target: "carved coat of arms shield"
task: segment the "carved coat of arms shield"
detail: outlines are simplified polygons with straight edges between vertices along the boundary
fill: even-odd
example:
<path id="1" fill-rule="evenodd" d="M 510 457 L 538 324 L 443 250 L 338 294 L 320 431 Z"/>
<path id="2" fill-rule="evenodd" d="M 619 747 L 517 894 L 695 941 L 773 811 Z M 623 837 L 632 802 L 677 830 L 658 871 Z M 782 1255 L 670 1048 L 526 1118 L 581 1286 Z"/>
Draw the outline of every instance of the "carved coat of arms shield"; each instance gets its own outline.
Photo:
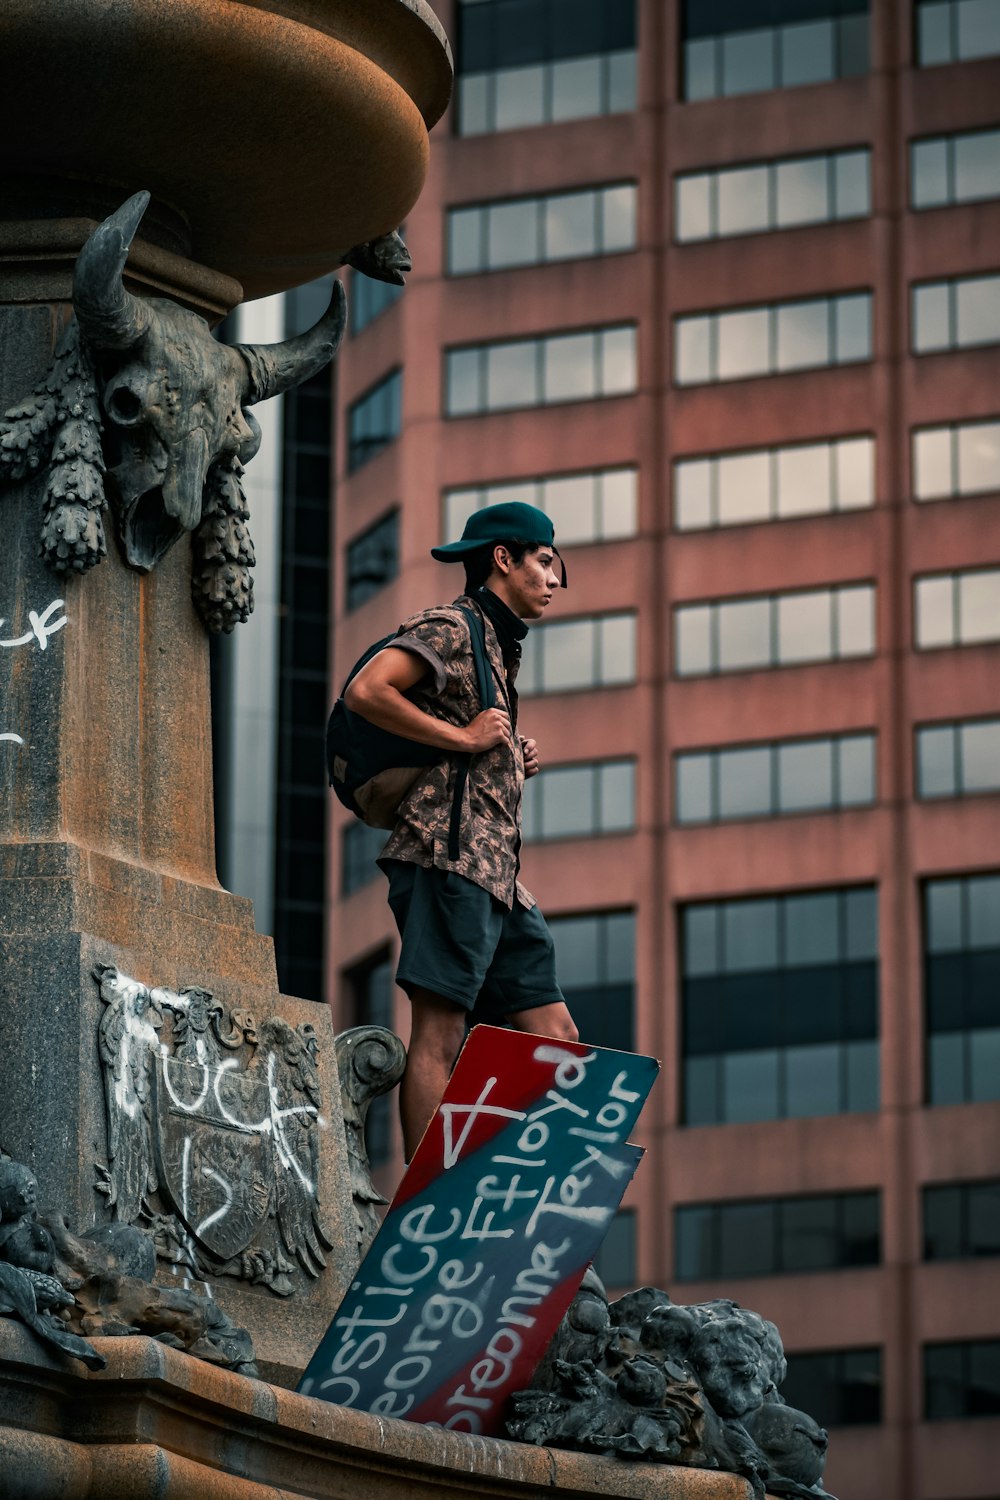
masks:
<path id="1" fill-rule="evenodd" d="M 269 1093 L 266 1079 L 223 1066 L 183 1061 L 162 1054 L 157 1058 L 153 1076 L 154 1145 L 160 1182 L 178 1214 L 199 1242 L 214 1255 L 227 1259 L 243 1252 L 261 1228 L 270 1210 L 274 1172 L 269 1124 Z"/>

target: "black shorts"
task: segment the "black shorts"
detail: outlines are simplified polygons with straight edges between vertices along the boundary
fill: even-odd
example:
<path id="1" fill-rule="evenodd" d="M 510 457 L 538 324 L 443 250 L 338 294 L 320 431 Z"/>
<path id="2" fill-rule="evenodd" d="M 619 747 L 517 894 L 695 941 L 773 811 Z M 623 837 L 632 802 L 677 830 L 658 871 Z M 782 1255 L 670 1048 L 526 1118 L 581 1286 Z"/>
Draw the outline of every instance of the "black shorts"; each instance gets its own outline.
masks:
<path id="1" fill-rule="evenodd" d="M 408 993 L 417 987 L 445 997 L 469 1012 L 472 1021 L 487 1022 L 518 1012 L 564 1001 L 555 976 L 554 945 L 550 931 L 537 907 L 527 910 L 515 901 L 510 912 L 492 894 L 456 873 L 390 859 L 380 863 L 390 882 L 388 901 L 401 936 L 401 952 L 395 982 Z"/>

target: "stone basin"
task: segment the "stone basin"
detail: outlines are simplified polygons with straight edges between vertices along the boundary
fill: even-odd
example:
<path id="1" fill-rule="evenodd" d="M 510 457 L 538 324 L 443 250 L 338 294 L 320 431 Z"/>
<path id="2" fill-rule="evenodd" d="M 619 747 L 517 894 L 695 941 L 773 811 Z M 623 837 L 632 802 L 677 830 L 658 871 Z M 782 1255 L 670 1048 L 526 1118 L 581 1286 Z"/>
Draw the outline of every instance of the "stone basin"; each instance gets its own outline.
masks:
<path id="1" fill-rule="evenodd" d="M 448 105 L 452 74 L 450 50 L 442 28 L 425 0 L 5 0 L 0 10 L 0 136 L 6 144 L 0 178 L 0 220 L 101 218 L 133 192 L 148 187 L 154 198 L 143 232 L 148 239 L 240 282 L 247 299 L 299 285 L 330 270 L 354 246 L 398 226 L 420 193 L 427 167 L 427 132 Z"/>

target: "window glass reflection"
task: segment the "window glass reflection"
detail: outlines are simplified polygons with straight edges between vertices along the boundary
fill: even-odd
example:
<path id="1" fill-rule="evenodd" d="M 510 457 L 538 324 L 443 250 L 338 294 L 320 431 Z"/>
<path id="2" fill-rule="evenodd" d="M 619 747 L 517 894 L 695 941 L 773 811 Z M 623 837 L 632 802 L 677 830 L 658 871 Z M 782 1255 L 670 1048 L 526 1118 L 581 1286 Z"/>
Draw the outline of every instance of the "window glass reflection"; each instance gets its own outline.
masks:
<path id="1" fill-rule="evenodd" d="M 721 380 L 737 379 L 766 371 L 770 364 L 768 318 L 766 308 L 728 313 L 718 315 L 718 345 L 717 378 Z"/>
<path id="2" fill-rule="evenodd" d="M 970 794 L 1000 789 L 1000 722 L 993 721 L 980 723 L 966 723 L 959 728 L 959 743 L 963 793 Z M 1000 947 L 1000 925 L 997 931 L 997 942 Z"/>
<path id="3" fill-rule="evenodd" d="M 826 365 L 829 361 L 829 308 L 826 302 L 792 302 L 778 308 L 778 370 L 808 369 L 812 365 Z"/>
<path id="4" fill-rule="evenodd" d="M 957 788 L 956 747 L 956 738 L 953 726 L 949 725 L 941 728 L 929 727 L 917 731 L 918 783 L 918 795 L 925 798 L 954 795 Z"/>
<path id="5" fill-rule="evenodd" d="M 832 20 L 824 19 L 786 25 L 779 30 L 781 54 L 781 80 L 784 88 L 826 81 L 835 76 L 834 61 L 834 25 Z"/>
<path id="6" fill-rule="evenodd" d="M 725 235 L 753 232 L 767 228 L 769 217 L 768 172 L 765 166 L 721 171 L 717 179 L 718 234 Z"/>
<path id="7" fill-rule="evenodd" d="M 959 640 L 963 645 L 1000 639 L 1000 571 L 985 570 L 962 575 L 959 579 Z"/>
<path id="8" fill-rule="evenodd" d="M 830 509 L 831 485 L 832 449 L 829 444 L 792 446 L 777 452 L 779 509 L 781 516 L 790 516 L 810 514 Z"/>
<path id="9" fill-rule="evenodd" d="M 961 493 L 983 492 L 1000 488 L 1000 422 L 968 424 L 956 429 L 958 456 L 958 487 Z"/>
<path id="10" fill-rule="evenodd" d="M 575 335 L 565 335 L 546 339 L 543 344 L 545 400 L 549 402 L 585 399 L 595 393 L 596 382 L 594 334 L 587 333 Z"/>
<path id="11" fill-rule="evenodd" d="M 551 259 L 570 258 L 594 253 L 597 245 L 596 201 L 592 192 L 554 196 L 545 202 L 545 244 L 547 257 Z"/>
<path id="12" fill-rule="evenodd" d="M 778 634 L 780 659 L 784 662 L 801 662 L 826 659 L 833 655 L 833 644 L 830 594 L 825 592 L 792 594 L 780 597 L 778 601 Z"/>
<path id="13" fill-rule="evenodd" d="M 775 83 L 774 33 L 770 30 L 735 32 L 722 37 L 722 91 L 726 96 L 771 89 Z"/>
<path id="14" fill-rule="evenodd" d="M 821 221 L 829 216 L 827 159 L 822 157 L 781 163 L 776 167 L 776 188 L 777 222 L 782 226 Z"/>
<path id="15" fill-rule="evenodd" d="M 675 203 L 676 237 L 679 241 L 696 240 L 710 237 L 713 232 L 712 199 L 712 178 L 707 173 L 688 176 L 678 176 L 675 180 Z"/>
<path id="16" fill-rule="evenodd" d="M 720 519 L 725 525 L 763 520 L 769 518 L 771 507 L 771 474 L 770 455 L 766 452 L 746 453 L 720 458 L 718 465 L 718 502 Z"/>
<path id="17" fill-rule="evenodd" d="M 551 103 L 548 118 L 553 121 L 577 119 L 601 113 L 601 84 L 604 59 L 598 56 L 562 59 L 551 66 Z"/>
<path id="18" fill-rule="evenodd" d="M 831 740 L 782 745 L 778 749 L 779 806 L 781 811 L 789 812 L 833 805 L 833 748 Z"/>
<path id="19" fill-rule="evenodd" d="M 718 817 L 725 819 L 736 819 L 768 814 L 771 809 L 771 757 L 767 748 L 735 750 L 718 759 Z"/>
<path id="20" fill-rule="evenodd" d="M 836 216 L 841 219 L 864 216 L 870 212 L 870 151 L 866 150 L 838 153 L 832 159 L 835 171 L 835 190 Z"/>
<path id="21" fill-rule="evenodd" d="M 515 202 L 494 204 L 487 211 L 488 266 L 499 267 L 533 261 L 539 258 L 539 230 L 537 209 L 534 202 Z"/>
<path id="22" fill-rule="evenodd" d="M 675 817 L 679 823 L 709 821 L 713 818 L 712 786 L 712 758 L 706 755 L 678 755 L 675 759 Z"/>
<path id="23" fill-rule="evenodd" d="M 530 67 L 497 70 L 493 78 L 494 88 L 495 129 L 503 130 L 542 123 L 545 117 L 544 108 L 545 70 L 538 64 Z"/>
<path id="24" fill-rule="evenodd" d="M 915 475 L 915 493 L 918 500 L 938 498 L 953 493 L 951 433 L 946 429 L 938 428 L 915 432 L 913 439 L 913 451 Z"/>
<path id="25" fill-rule="evenodd" d="M 537 346 L 532 342 L 493 345 L 486 349 L 486 404 L 489 409 L 497 410 L 537 403 L 540 397 L 536 356 Z"/>
<path id="26" fill-rule="evenodd" d="M 674 489 L 675 523 L 679 530 L 707 528 L 712 522 L 711 495 L 712 466 L 710 460 L 686 460 L 676 463 L 674 473 Z"/>
<path id="27" fill-rule="evenodd" d="M 771 657 L 771 631 L 769 602 L 765 599 L 734 602 L 722 606 L 719 611 L 718 630 L 719 635 L 718 654 L 719 671 L 739 670 L 767 664 Z"/>

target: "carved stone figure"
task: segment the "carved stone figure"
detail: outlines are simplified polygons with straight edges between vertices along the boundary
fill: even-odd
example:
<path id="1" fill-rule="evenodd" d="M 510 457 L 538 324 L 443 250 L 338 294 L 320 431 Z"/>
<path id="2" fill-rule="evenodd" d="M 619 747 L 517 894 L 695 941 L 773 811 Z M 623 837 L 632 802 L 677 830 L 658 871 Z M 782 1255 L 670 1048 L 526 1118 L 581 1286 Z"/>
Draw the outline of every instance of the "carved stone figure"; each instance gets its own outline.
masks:
<path id="1" fill-rule="evenodd" d="M 84 571 L 107 554 L 102 518 L 106 484 L 116 505 L 124 557 L 133 568 L 148 572 L 184 532 L 192 533 L 195 557 L 192 582 L 193 602 L 210 630 L 227 632 L 251 613 L 253 551 L 240 475 L 259 447 L 261 432 L 249 408 L 292 388 L 322 368 L 337 352 L 345 324 L 345 297 L 336 279 L 328 312 L 312 330 L 276 346 L 226 346 L 213 338 L 203 318 L 165 299 L 137 297 L 125 289 L 122 276 L 130 245 L 150 199 L 148 192 L 135 194 L 91 235 L 78 257 L 73 284 L 74 315 L 57 347 L 52 366 L 30 396 L 0 419 L 0 480 L 17 481 L 48 464 L 41 533 L 41 553 L 54 572 Z M 399 281 L 409 261 L 401 241 L 391 236 L 355 252 L 363 270 Z"/>
<path id="2" fill-rule="evenodd" d="M 787 1369 L 779 1333 L 771 1322 L 729 1300 L 679 1306 L 658 1288 L 644 1287 L 609 1306 L 602 1285 L 591 1270 L 584 1281 L 536 1375 L 532 1389 L 513 1396 L 515 1415 L 507 1424 L 511 1436 L 527 1442 L 730 1471 L 747 1477 L 757 1496 L 822 1497 L 821 1479 L 827 1444 L 827 1434 L 808 1416 L 785 1405 L 778 1389 Z"/>
<path id="3" fill-rule="evenodd" d="M 371 1101 L 398 1084 L 406 1065 L 406 1051 L 400 1039 L 387 1029 L 376 1026 L 360 1026 L 341 1034 L 335 1039 L 352 1188 L 356 1214 L 359 1260 L 366 1253 L 380 1226 L 376 1207 L 388 1201 L 373 1187 L 365 1141 L 365 1124 Z"/>
<path id="4" fill-rule="evenodd" d="M 99 1183 L 117 1223 L 147 1222 L 160 1256 L 196 1275 L 230 1275 L 268 1286 L 276 1295 L 291 1295 L 303 1275 L 314 1279 L 322 1269 L 331 1243 L 323 1222 L 318 1179 L 318 1131 L 323 1128 L 314 1031 L 307 1025 L 294 1028 L 278 1017 L 257 1028 L 247 1011 L 226 1012 L 207 991 L 194 986 L 175 993 L 163 988 L 150 989 L 107 965 L 94 970 L 106 1008 L 99 1027 L 108 1121 L 108 1164 Z"/>
<path id="5" fill-rule="evenodd" d="M 6 1157 L 0 1160 L 0 1316 L 17 1316 L 44 1342 L 83 1361 L 91 1369 L 103 1369 L 107 1361 L 90 1344 L 69 1330 L 62 1314 L 75 1300 L 54 1274 L 55 1252 L 52 1236 L 37 1218 L 37 1183 L 29 1168 Z"/>

